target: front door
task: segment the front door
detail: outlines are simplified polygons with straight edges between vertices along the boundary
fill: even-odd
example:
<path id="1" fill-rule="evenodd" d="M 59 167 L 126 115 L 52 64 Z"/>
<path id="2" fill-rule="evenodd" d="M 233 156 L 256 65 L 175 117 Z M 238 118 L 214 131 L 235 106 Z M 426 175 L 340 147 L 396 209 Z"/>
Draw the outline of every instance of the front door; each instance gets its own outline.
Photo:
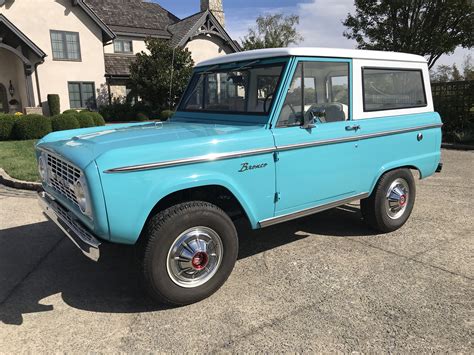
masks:
<path id="1" fill-rule="evenodd" d="M 275 144 L 277 148 L 276 177 L 277 201 L 275 205 L 275 215 L 282 215 L 349 198 L 357 194 L 360 173 L 356 134 L 357 127 L 351 117 L 350 60 L 304 59 L 297 62 L 292 81 L 288 84 L 286 98 L 282 104 L 279 117 L 273 129 Z"/>
<path id="2" fill-rule="evenodd" d="M 4 85 L 0 83 L 0 112 L 7 113 L 9 112 L 8 99 L 7 93 L 6 89 Z"/>

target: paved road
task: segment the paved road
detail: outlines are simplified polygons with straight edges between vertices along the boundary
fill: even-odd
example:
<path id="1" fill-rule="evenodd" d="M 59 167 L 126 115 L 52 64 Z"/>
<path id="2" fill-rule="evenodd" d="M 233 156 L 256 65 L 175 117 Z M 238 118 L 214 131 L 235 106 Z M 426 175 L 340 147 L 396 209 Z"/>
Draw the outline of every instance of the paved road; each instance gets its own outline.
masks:
<path id="1" fill-rule="evenodd" d="M 422 352 L 443 351 L 473 353 L 473 325 L 474 178 L 474 152 L 443 151 L 444 173 L 419 182 L 417 199 L 411 219 L 400 231 L 387 235 L 374 235 L 362 222 L 357 205 L 350 205 L 256 232 L 241 228 L 241 252 L 234 272 L 219 293 L 197 304 L 180 308 L 165 308 L 152 305 L 142 296 L 127 248 L 115 247 L 107 250 L 103 262 L 96 264 L 86 259 L 41 214 L 32 194 L 3 188 L 0 195 L 0 352 L 15 353 L 21 350 L 38 352 L 133 351 L 215 352 L 228 351 L 348 351 Z"/>

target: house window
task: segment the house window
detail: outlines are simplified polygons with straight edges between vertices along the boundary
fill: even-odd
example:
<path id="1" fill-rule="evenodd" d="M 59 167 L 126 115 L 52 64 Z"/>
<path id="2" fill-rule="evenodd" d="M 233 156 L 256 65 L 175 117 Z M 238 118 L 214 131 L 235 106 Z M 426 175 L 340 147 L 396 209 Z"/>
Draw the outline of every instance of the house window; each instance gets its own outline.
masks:
<path id="1" fill-rule="evenodd" d="M 75 32 L 57 31 L 50 31 L 52 47 L 53 57 L 54 60 L 75 61 L 81 61 L 81 53 L 80 48 L 79 33 Z"/>
<path id="2" fill-rule="evenodd" d="M 364 111 L 368 112 L 373 111 L 399 109 L 422 107 L 427 105 L 426 97 L 424 88 L 422 71 L 415 69 L 400 69 L 378 68 L 363 68 L 363 83 Z"/>
<path id="3" fill-rule="evenodd" d="M 70 107 L 74 109 L 79 108 L 83 108 L 94 109 L 97 107 L 96 103 L 95 90 L 95 86 L 94 82 L 69 82 L 68 85 L 70 103 Z"/>
<path id="4" fill-rule="evenodd" d="M 133 45 L 131 40 L 115 40 L 114 43 L 114 52 L 117 53 L 133 53 Z"/>

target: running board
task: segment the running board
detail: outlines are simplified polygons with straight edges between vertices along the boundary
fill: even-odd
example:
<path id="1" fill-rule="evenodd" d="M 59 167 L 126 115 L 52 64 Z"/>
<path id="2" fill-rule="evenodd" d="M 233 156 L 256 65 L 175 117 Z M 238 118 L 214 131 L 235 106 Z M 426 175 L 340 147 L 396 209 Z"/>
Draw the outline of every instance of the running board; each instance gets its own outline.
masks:
<path id="1" fill-rule="evenodd" d="M 287 214 L 266 219 L 259 222 L 261 228 L 267 227 L 272 225 L 288 221 L 313 214 L 319 212 L 330 209 L 358 200 L 363 199 L 368 197 L 369 195 L 367 192 L 362 194 L 356 195 L 340 200 L 335 201 L 330 203 L 317 206 L 295 212 Z"/>

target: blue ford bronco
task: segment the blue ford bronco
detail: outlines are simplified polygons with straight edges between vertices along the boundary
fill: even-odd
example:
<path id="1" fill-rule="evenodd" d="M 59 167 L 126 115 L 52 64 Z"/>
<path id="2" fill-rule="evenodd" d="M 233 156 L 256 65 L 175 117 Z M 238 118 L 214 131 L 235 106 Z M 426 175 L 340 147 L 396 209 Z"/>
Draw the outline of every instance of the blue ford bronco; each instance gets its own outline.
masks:
<path id="1" fill-rule="evenodd" d="M 423 57 L 399 53 L 315 48 L 284 48 L 252 51 L 222 56 L 198 64 L 174 116 L 167 122 L 116 125 L 58 132 L 47 135 L 37 144 L 37 157 L 44 191 L 39 194 L 39 200 L 47 216 L 91 259 L 98 261 L 102 242 L 136 245 L 139 265 L 144 283 L 152 298 L 159 302 L 182 305 L 199 301 L 217 291 L 230 275 L 238 255 L 238 238 L 234 221 L 244 217 L 255 230 L 359 200 L 363 217 L 369 226 L 380 232 L 392 232 L 405 224 L 414 206 L 416 187 L 411 170 L 417 170 L 423 179 L 440 170 L 441 120 L 433 108 L 427 63 Z"/>

